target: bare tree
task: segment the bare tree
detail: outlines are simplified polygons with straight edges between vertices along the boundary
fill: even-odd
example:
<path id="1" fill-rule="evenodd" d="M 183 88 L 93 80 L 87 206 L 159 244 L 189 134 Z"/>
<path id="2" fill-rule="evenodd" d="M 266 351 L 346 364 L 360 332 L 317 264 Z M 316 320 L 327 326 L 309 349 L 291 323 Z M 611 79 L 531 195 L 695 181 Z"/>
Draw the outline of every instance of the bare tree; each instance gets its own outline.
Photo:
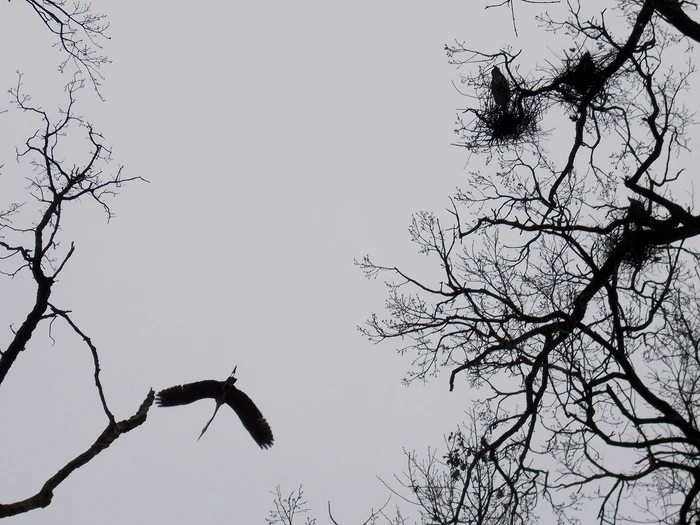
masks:
<path id="1" fill-rule="evenodd" d="M 482 428 L 480 422 L 483 416 L 472 409 L 469 414 L 469 424 L 447 435 L 444 454 L 430 448 L 424 458 L 413 452 L 404 451 L 408 465 L 402 476 L 397 476 L 396 480 L 402 489 L 398 490 L 385 483 L 391 492 L 417 509 L 421 525 L 446 525 L 456 523 L 526 523 L 532 520 L 537 495 L 525 487 L 510 484 L 509 469 L 514 458 L 499 457 L 489 449 L 489 440 L 481 432 Z"/>
<path id="2" fill-rule="evenodd" d="M 700 38 L 700 26 L 685 12 L 694 5 L 684 0 L 619 1 L 617 10 L 593 12 L 593 3 L 549 3 L 537 17 L 547 31 L 569 35 L 573 43 L 560 57 L 527 74 L 522 72 L 520 52 L 475 50 L 462 43 L 446 47 L 451 60 L 460 67 L 480 103 L 461 112 L 460 145 L 498 165 L 490 173 L 474 172 L 452 199 L 447 220 L 427 211 L 415 215 L 409 232 L 421 252 L 433 258 L 441 274 L 432 282 L 417 279 L 398 267 L 375 264 L 368 256 L 358 263 L 370 278 L 382 276 L 388 284 L 387 317 L 372 316 L 362 331 L 373 340 L 402 339 L 414 362 L 406 381 L 424 380 L 444 367 L 451 369 L 450 390 L 467 382 L 480 393 L 479 418 L 452 439 L 441 477 L 430 474 L 436 458 L 410 462 L 409 476 L 432 479 L 432 485 L 413 492 L 426 510 L 425 523 L 532 523 L 546 505 L 563 522 L 576 522 L 576 510 L 589 500 L 596 503 L 598 523 L 648 522 L 689 524 L 700 522 L 700 314 L 700 278 L 695 237 L 700 233 L 700 215 L 694 214 L 691 187 L 695 174 L 686 157 L 691 114 L 683 105 L 693 69 L 685 50 Z M 509 88 L 507 105 L 494 100 L 490 73 L 498 66 Z M 557 137 L 547 135 L 545 119 L 556 121 Z M 515 10 L 513 0 L 497 4 Z M 535 9 L 540 2 L 522 2 Z"/>
<path id="3" fill-rule="evenodd" d="M 275 496 L 273 503 L 274 509 L 269 512 L 269 517 L 265 520 L 268 525 L 293 525 L 299 521 L 295 521 L 295 516 L 308 513 L 310 509 L 307 502 L 304 497 L 303 487 L 301 485 L 286 497 L 282 495 L 280 486 L 277 486 L 272 494 Z M 316 520 L 307 516 L 303 525 L 315 525 Z"/>
<path id="4" fill-rule="evenodd" d="M 91 199 L 102 207 L 108 218 L 112 216 L 108 202 L 124 184 L 140 179 L 123 177 L 121 168 L 110 170 L 111 153 L 102 136 L 92 125 L 75 113 L 75 95 L 85 84 L 76 78 L 67 85 L 68 105 L 55 120 L 46 111 L 33 104 L 28 96 L 23 93 L 20 75 L 17 86 L 10 91 L 16 106 L 22 114 L 35 116 L 39 122 L 38 130 L 28 138 L 17 153 L 19 159 L 32 168 L 33 175 L 28 178 L 30 195 L 36 203 L 36 218 L 21 212 L 25 203 L 7 203 L 0 213 L 0 246 L 1 274 L 7 278 L 29 275 L 36 285 L 35 302 L 0 355 L 0 387 L 21 353 L 42 326 L 50 330 L 56 322 L 66 323 L 84 343 L 92 355 L 95 387 L 107 420 L 107 426 L 90 447 L 63 467 L 46 481 L 38 493 L 22 501 L 0 504 L 0 517 L 11 516 L 49 505 L 54 489 L 76 469 L 88 462 L 120 436 L 142 424 L 154 399 L 154 392 L 150 391 L 135 414 L 123 421 L 118 421 L 108 406 L 100 378 L 100 365 L 97 347 L 72 316 L 70 310 L 52 301 L 52 293 L 59 277 L 75 253 L 74 243 L 64 248 L 61 227 L 67 210 L 81 200 Z M 68 136 L 73 144 L 81 133 L 86 147 L 82 161 L 69 164 L 63 160 L 64 144 Z"/>
<path id="5" fill-rule="evenodd" d="M 45 481 L 38 492 L 20 501 L 0 504 L 0 519 L 50 505 L 55 488 L 78 468 L 89 462 L 121 436 L 142 424 L 154 399 L 153 391 L 149 392 L 134 414 L 125 420 L 118 421 L 108 405 L 100 377 L 100 364 L 97 346 L 64 306 L 55 303 L 52 297 L 58 278 L 76 253 L 73 243 L 66 247 L 62 227 L 66 214 L 80 201 L 92 200 L 103 208 L 108 220 L 112 215 L 108 202 L 123 185 L 141 178 L 122 176 L 122 168 L 110 169 L 111 152 L 102 135 L 91 123 L 76 113 L 76 95 L 84 86 L 85 76 L 98 94 L 102 76 L 99 68 L 109 60 L 102 54 L 100 40 L 104 39 L 107 26 L 104 16 L 94 12 L 88 4 L 46 0 L 24 0 L 37 14 L 47 29 L 57 37 L 57 45 L 64 54 L 58 69 L 65 71 L 70 62 L 76 72 L 66 88 L 68 105 L 54 115 L 32 102 L 23 90 L 21 74 L 16 87 L 9 90 L 15 107 L 23 117 L 37 119 L 37 131 L 27 138 L 17 152 L 18 161 L 30 169 L 27 201 L 0 203 L 0 276 L 7 278 L 28 277 L 37 289 L 33 304 L 18 327 L 11 326 L 13 335 L 0 352 L 0 393 L 5 379 L 28 344 L 43 328 L 53 340 L 52 329 L 56 323 L 65 323 L 85 345 L 92 356 L 95 388 L 107 420 L 106 428 L 86 450 L 71 460 Z M 75 153 L 81 139 L 83 146 L 82 153 Z M 71 162 L 65 160 L 68 151 Z"/>
<path id="6" fill-rule="evenodd" d="M 265 522 L 269 525 L 302 525 L 298 518 L 302 515 L 311 511 L 308 502 L 304 496 L 303 487 L 300 485 L 297 489 L 289 494 L 289 496 L 283 496 L 279 485 L 272 493 L 275 497 L 273 501 L 273 509 L 269 511 L 269 515 Z M 389 501 L 388 499 L 387 502 L 379 508 L 371 510 L 368 517 L 362 523 L 362 525 L 378 525 L 383 522 L 389 525 L 406 525 L 407 521 L 403 517 L 397 507 L 395 516 L 389 516 L 385 511 Z M 330 522 L 334 525 L 340 525 L 333 514 L 330 501 L 328 504 L 327 509 Z M 316 519 L 308 516 L 304 516 L 303 525 L 316 525 Z"/>

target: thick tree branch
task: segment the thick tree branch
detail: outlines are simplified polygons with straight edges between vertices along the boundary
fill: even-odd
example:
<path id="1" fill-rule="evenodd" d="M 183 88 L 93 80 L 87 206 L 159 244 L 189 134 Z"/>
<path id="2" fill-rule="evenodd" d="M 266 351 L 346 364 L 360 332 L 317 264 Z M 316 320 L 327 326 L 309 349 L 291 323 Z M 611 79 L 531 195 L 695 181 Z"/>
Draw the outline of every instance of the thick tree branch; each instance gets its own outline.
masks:
<path id="1" fill-rule="evenodd" d="M 151 390 L 135 414 L 128 419 L 118 422 L 110 423 L 91 446 L 85 451 L 70 461 L 46 481 L 38 493 L 24 500 L 7 504 L 0 504 L 0 518 L 10 517 L 36 509 L 48 506 L 51 502 L 54 494 L 54 490 L 76 470 L 86 464 L 107 448 L 122 435 L 131 431 L 145 422 L 150 408 L 153 403 L 155 394 L 153 390 Z"/>
<path id="2" fill-rule="evenodd" d="M 680 0 L 654 0 L 653 4 L 656 11 L 671 25 L 684 35 L 700 43 L 700 24 L 689 17 L 683 9 Z"/>

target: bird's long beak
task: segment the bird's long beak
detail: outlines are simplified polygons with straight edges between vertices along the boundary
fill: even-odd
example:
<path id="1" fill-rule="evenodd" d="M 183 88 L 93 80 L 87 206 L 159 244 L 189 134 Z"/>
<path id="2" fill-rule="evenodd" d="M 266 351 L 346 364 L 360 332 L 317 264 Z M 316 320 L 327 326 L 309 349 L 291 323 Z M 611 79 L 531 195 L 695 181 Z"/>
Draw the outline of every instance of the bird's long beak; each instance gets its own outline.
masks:
<path id="1" fill-rule="evenodd" d="M 210 425 L 219 409 L 221 405 L 217 403 L 214 413 L 211 418 L 202 430 L 199 437 L 197 441 L 199 441 L 206 431 Z"/>

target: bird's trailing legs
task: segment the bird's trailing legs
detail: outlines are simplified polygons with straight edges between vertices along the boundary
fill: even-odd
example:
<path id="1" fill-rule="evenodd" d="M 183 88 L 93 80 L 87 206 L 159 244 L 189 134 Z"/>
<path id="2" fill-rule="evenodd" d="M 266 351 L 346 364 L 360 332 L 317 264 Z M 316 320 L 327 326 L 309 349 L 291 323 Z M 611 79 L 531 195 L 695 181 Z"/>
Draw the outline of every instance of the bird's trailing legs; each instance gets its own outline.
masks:
<path id="1" fill-rule="evenodd" d="M 217 413 L 222 404 L 224 404 L 226 400 L 226 388 L 222 389 L 222 395 L 220 395 L 215 399 L 216 403 L 215 411 L 210 419 L 202 430 L 199 437 L 197 441 L 199 441 L 206 431 L 210 425 Z M 237 364 L 233 370 L 229 377 L 226 381 L 225 385 L 228 386 L 229 383 L 233 384 L 230 379 L 234 378 L 237 367 Z"/>
<path id="2" fill-rule="evenodd" d="M 213 420 L 220 407 L 222 403 L 217 403 L 214 413 L 211 418 L 202 430 L 199 437 L 197 441 L 199 441 L 206 431 Z"/>

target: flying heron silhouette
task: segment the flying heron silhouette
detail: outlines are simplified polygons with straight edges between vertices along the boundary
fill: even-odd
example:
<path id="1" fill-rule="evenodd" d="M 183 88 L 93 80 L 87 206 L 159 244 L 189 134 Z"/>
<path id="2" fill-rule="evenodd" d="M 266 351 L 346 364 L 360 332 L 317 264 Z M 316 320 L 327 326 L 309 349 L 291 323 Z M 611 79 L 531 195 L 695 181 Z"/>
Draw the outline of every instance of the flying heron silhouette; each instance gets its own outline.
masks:
<path id="1" fill-rule="evenodd" d="M 510 97 L 510 87 L 507 79 L 496 65 L 492 70 L 491 90 L 492 96 L 498 108 L 503 108 L 507 107 Z"/>
<path id="2" fill-rule="evenodd" d="M 237 381 L 235 377 L 237 366 L 225 381 L 207 380 L 171 387 L 160 391 L 157 395 L 156 399 L 158 406 L 167 407 L 185 405 L 206 398 L 213 398 L 216 402 L 216 407 L 214 413 L 201 432 L 198 441 L 204 435 L 222 404 L 226 403 L 235 411 L 244 426 L 259 446 L 264 449 L 272 446 L 274 440 L 272 432 L 268 423 L 260 411 L 250 398 L 243 392 L 234 386 Z"/>

